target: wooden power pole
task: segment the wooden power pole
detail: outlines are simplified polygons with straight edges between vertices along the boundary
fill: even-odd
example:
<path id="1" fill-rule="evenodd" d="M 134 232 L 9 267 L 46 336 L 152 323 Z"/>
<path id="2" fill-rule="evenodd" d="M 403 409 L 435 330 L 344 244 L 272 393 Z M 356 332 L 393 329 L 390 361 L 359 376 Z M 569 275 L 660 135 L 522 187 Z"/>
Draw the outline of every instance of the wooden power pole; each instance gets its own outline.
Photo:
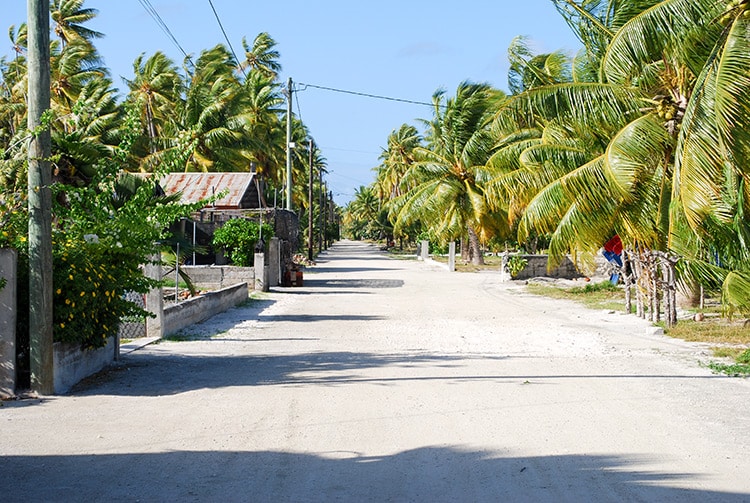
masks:
<path id="1" fill-rule="evenodd" d="M 313 178 L 314 174 L 313 169 L 313 164 L 314 154 L 313 156 L 314 143 L 311 137 L 309 141 L 309 176 L 308 185 L 309 183 L 308 192 L 308 259 L 312 262 L 314 255 L 313 249 L 314 245 L 313 241 L 314 237 L 313 230 Z"/>
<path id="2" fill-rule="evenodd" d="M 31 388 L 42 394 L 54 394 L 53 365 L 53 354 L 52 307 L 53 297 L 52 268 L 50 167 L 51 145 L 49 125 L 43 123 L 43 114 L 50 109 L 50 67 L 49 0 L 27 0 L 28 36 L 28 128 L 32 133 L 28 149 L 28 200 L 29 222 L 28 238 L 29 252 L 29 311 Z"/>
<path id="3" fill-rule="evenodd" d="M 293 93 L 292 78 L 290 77 L 287 82 L 287 88 L 285 94 L 287 98 L 286 143 L 286 210 L 292 210 L 292 162 L 291 158 L 292 140 L 292 99 Z"/>

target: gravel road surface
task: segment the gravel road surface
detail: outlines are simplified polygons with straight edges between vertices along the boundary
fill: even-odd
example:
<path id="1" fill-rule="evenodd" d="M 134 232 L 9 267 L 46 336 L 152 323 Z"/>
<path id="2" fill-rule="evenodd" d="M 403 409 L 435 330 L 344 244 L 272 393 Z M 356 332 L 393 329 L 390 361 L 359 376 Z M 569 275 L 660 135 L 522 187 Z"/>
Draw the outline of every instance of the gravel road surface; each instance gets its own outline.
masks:
<path id="1" fill-rule="evenodd" d="M 116 367 L 79 385 L 68 395 L 4 403 L 0 410 L 0 501 L 104 501 L 411 502 L 750 501 L 750 381 L 714 375 L 699 363 L 711 359 L 706 346 L 667 339 L 637 317 L 589 310 L 568 302 L 532 296 L 516 283 L 501 283 L 497 273 L 450 273 L 425 261 L 388 259 L 371 245 L 342 241 L 320 256 L 317 266 L 306 269 L 304 288 L 278 288 L 261 298 L 184 331 L 184 341 L 162 341 L 126 355 Z"/>

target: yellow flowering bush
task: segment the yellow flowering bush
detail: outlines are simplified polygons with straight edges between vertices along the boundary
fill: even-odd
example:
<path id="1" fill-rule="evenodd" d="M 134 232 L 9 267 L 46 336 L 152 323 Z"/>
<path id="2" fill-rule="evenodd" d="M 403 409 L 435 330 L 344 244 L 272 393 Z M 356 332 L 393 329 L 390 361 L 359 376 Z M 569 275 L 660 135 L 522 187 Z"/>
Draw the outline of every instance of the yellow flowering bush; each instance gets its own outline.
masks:
<path id="1" fill-rule="evenodd" d="M 108 337 L 116 334 L 120 320 L 125 317 L 149 315 L 141 307 L 125 299 L 125 292 L 145 293 L 160 283 L 143 275 L 142 266 L 152 260 L 158 249 L 157 242 L 165 239 L 169 225 L 183 216 L 187 216 L 204 202 L 191 205 L 180 204 L 173 199 L 155 195 L 153 182 L 131 182 L 127 188 L 122 188 L 122 174 L 108 173 L 103 169 L 102 176 L 89 186 L 77 187 L 58 185 L 53 188 L 53 332 L 55 341 L 78 343 L 85 347 L 102 347 Z M 17 249 L 19 261 L 17 328 L 20 341 L 28 337 L 28 217 L 22 195 L 21 203 L 10 210 L 8 204 L 0 208 L 0 221 L 4 224 L 0 233 L 0 245 Z"/>

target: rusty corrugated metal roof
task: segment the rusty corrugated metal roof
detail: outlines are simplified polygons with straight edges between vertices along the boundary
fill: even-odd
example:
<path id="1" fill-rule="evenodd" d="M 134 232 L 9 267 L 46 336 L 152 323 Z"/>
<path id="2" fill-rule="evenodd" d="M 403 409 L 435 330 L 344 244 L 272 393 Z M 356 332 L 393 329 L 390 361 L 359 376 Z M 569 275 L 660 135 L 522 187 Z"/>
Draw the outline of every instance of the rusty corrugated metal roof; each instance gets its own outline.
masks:
<path id="1" fill-rule="evenodd" d="M 167 194 L 182 193 L 181 202 L 186 203 L 193 203 L 210 197 L 228 189 L 227 195 L 216 200 L 213 206 L 217 208 L 240 208 L 242 199 L 250 188 L 254 178 L 254 173 L 168 173 L 159 183 Z"/>

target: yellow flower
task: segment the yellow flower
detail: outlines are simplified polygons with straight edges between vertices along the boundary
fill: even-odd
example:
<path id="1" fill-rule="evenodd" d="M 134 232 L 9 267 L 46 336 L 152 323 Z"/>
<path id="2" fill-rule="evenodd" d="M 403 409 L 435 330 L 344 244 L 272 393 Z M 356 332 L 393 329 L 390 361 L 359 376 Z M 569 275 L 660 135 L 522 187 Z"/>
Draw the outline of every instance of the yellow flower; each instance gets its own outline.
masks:
<path id="1" fill-rule="evenodd" d="M 27 240 L 25 236 L 21 236 L 20 238 L 20 242 L 24 243 Z"/>
<path id="2" fill-rule="evenodd" d="M 75 302 L 72 302 L 71 307 L 74 308 L 75 308 Z"/>
<path id="3" fill-rule="evenodd" d="M 96 292 L 92 292 L 92 297 L 96 297 Z"/>
<path id="4" fill-rule="evenodd" d="M 60 327 L 64 329 L 65 328 L 65 324 L 64 323 L 60 323 Z"/>
<path id="5" fill-rule="evenodd" d="M 70 305 L 71 303 L 70 299 L 65 299 L 65 303 L 66 305 Z"/>
<path id="6" fill-rule="evenodd" d="M 61 293 L 61 289 L 57 289 L 56 292 L 57 295 L 60 295 Z"/>
<path id="7" fill-rule="evenodd" d="M 70 264 L 70 267 L 73 269 L 75 269 L 75 264 Z"/>
<path id="8" fill-rule="evenodd" d="M 72 280 L 74 279 L 72 275 L 69 275 L 69 279 Z"/>
<path id="9" fill-rule="evenodd" d="M 81 297 L 84 297 L 85 296 L 85 292 L 82 291 L 80 294 Z"/>

